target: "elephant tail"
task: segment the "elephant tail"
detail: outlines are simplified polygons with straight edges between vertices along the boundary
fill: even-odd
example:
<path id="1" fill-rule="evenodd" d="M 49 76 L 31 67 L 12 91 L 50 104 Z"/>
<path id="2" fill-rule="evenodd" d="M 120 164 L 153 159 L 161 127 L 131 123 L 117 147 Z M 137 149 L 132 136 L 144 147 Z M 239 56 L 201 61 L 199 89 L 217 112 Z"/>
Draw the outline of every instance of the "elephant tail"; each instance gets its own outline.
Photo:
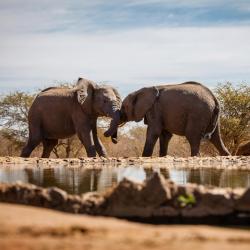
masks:
<path id="1" fill-rule="evenodd" d="M 214 109 L 212 117 L 209 125 L 208 128 L 212 130 L 210 132 L 206 132 L 204 136 L 204 139 L 209 139 L 210 141 L 211 137 L 216 129 L 216 128 L 218 125 L 219 118 L 220 112 L 220 106 L 218 101 L 215 97 L 215 104 L 216 104 Z"/>

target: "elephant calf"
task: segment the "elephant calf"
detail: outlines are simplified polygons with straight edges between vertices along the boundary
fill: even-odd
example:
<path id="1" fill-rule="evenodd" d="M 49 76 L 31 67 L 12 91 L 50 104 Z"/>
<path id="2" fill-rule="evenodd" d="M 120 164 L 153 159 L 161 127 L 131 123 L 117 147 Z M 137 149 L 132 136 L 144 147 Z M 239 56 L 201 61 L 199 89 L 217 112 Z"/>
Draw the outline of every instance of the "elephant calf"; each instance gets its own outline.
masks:
<path id="1" fill-rule="evenodd" d="M 96 157 L 96 152 L 101 156 L 107 156 L 106 151 L 97 135 L 97 118 L 100 116 L 107 116 L 113 118 L 115 120 L 119 119 L 119 110 L 121 106 L 121 98 L 117 91 L 112 87 L 104 85 L 99 86 L 91 81 L 81 78 L 79 78 L 75 88 L 62 88 L 56 87 L 48 88 L 39 93 L 35 99 L 29 111 L 28 117 L 29 127 L 29 136 L 27 144 L 22 150 L 21 157 L 29 157 L 34 148 L 42 141 L 43 149 L 42 157 L 49 157 L 51 152 L 58 142 L 58 139 L 68 138 L 76 133 L 85 147 L 88 157 Z M 116 132 L 111 140 L 116 143 Z"/>
<path id="2" fill-rule="evenodd" d="M 228 155 L 230 154 L 223 144 L 220 134 L 219 123 L 219 117 L 220 107 L 217 100 L 210 90 L 201 84 L 194 82 L 186 82 L 181 84 L 156 86 L 143 88 L 128 95 L 122 103 L 120 121 L 112 121 L 110 129 L 105 132 L 105 136 L 111 136 L 116 132 L 117 128 L 116 124 L 120 124 L 124 122 L 133 121 L 140 122 L 144 117 L 144 123 L 148 125 L 145 145 L 143 152 L 143 156 L 152 156 L 154 145 L 159 137 L 160 142 L 160 156 L 164 156 L 167 154 L 168 144 L 173 134 L 185 136 L 190 144 L 191 148 L 191 155 L 196 156 L 199 154 L 200 142 L 202 138 L 206 138 L 210 140 L 218 150 L 221 155 Z"/>

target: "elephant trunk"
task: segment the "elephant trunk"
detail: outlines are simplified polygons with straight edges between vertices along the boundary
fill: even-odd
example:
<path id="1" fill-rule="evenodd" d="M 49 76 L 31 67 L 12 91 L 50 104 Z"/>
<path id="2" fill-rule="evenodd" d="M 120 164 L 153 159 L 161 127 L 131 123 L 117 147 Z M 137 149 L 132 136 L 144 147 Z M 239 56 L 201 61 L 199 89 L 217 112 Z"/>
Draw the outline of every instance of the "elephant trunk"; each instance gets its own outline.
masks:
<path id="1" fill-rule="evenodd" d="M 118 126 L 120 122 L 120 112 L 121 111 L 117 110 L 113 112 L 112 118 L 109 129 L 104 133 L 105 138 L 106 137 L 110 137 L 111 135 L 111 139 L 113 143 L 117 143 L 117 132 Z"/>

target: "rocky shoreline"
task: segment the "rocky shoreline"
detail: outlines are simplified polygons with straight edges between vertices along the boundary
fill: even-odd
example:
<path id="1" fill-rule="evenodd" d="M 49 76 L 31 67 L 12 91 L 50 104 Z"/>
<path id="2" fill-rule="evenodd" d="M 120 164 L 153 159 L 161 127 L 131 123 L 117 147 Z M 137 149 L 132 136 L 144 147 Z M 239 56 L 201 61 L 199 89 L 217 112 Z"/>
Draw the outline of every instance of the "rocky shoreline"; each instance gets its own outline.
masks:
<path id="1" fill-rule="evenodd" d="M 166 179 L 156 172 L 153 176 L 142 183 L 136 183 L 124 178 L 118 185 L 104 193 L 100 193 L 92 192 L 81 195 L 71 195 L 60 189 L 55 187 L 47 188 L 43 188 L 30 184 L 17 183 L 13 184 L 0 184 L 0 202 L 15 203 L 35 206 L 47 208 L 73 213 L 92 215 L 97 215 L 122 218 L 144 222 L 152 223 L 156 223 L 207 224 L 211 224 L 250 225 L 250 188 L 246 189 L 237 189 L 209 187 L 194 184 L 178 185 L 171 181 Z"/>
<path id="2" fill-rule="evenodd" d="M 114 167 L 117 166 L 140 165 L 146 168 L 150 168 L 155 165 L 159 165 L 163 168 L 179 167 L 182 168 L 206 168 L 227 169 L 250 170 L 250 156 L 227 156 L 223 157 L 219 156 L 215 157 L 191 157 L 183 158 L 177 157 L 168 156 L 164 157 L 117 157 L 119 158 L 112 157 L 106 158 L 102 157 L 88 158 L 70 158 L 64 159 L 42 158 L 35 157 L 31 158 L 11 157 L 0 157 L 0 167 L 13 166 L 24 166 L 27 168 L 31 168 L 39 166 L 43 167 L 64 166 L 73 167 L 96 168 L 96 169 L 101 168 L 105 165 Z"/>

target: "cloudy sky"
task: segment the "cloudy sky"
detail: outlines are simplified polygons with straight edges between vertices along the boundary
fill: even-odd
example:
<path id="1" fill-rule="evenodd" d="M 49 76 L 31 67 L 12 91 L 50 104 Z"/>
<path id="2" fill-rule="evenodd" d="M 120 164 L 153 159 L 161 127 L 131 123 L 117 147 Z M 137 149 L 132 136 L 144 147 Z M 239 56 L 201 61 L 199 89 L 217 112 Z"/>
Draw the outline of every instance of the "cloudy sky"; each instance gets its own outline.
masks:
<path id="1" fill-rule="evenodd" d="M 124 95 L 144 85 L 148 85 L 193 80 L 204 82 L 208 86 L 212 87 L 221 82 L 230 81 L 235 83 L 240 82 L 250 83 L 250 0 L 244 0 L 110 0 L 42 0 L 0 0 L 0 93 L 17 90 L 34 91 L 54 84 L 58 82 L 74 82 L 80 76 L 91 79 L 97 82 L 107 82 L 119 88 L 120 92 Z"/>

